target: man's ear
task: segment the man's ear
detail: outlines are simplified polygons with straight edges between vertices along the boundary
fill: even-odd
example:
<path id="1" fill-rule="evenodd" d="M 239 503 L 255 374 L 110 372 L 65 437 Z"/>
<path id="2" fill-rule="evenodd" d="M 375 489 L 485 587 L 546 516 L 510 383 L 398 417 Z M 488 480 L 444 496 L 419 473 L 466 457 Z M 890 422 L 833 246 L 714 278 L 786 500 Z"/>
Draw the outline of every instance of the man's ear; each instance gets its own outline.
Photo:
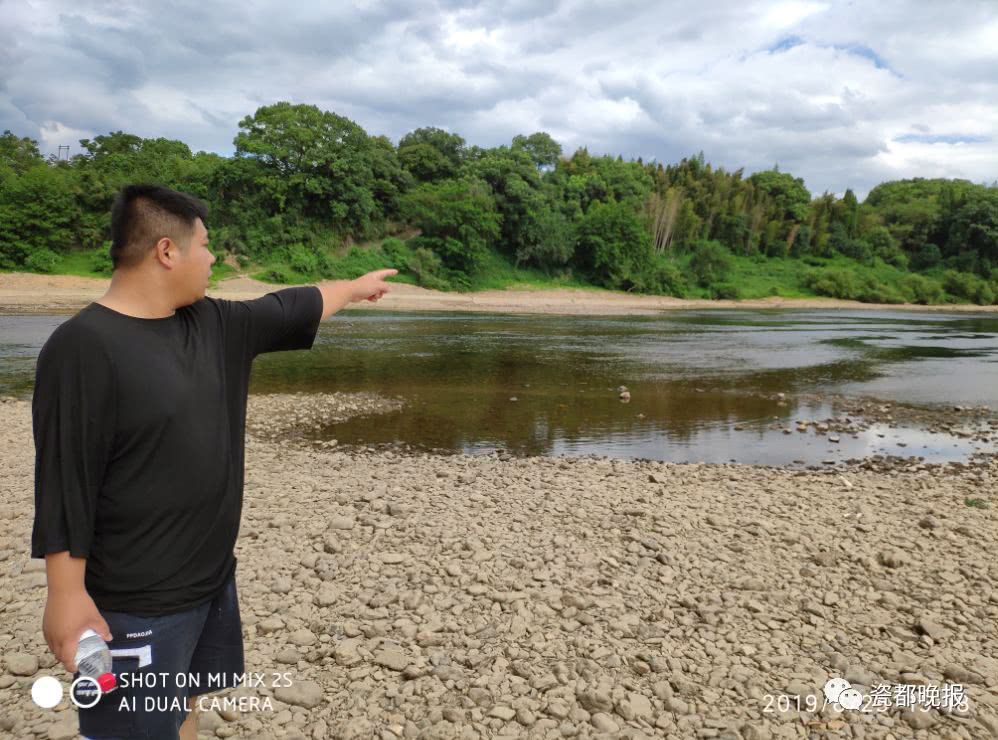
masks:
<path id="1" fill-rule="evenodd" d="M 155 244 L 155 255 L 158 262 L 169 269 L 173 268 L 180 248 L 168 237 L 163 237 Z"/>

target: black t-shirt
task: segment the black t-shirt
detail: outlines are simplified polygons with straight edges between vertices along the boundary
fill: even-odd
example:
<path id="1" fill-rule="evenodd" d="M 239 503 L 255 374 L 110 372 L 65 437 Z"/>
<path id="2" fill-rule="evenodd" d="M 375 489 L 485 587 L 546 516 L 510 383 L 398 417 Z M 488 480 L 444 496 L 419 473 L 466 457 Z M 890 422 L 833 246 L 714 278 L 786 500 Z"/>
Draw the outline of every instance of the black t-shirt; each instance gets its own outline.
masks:
<path id="1" fill-rule="evenodd" d="M 98 608 L 152 617 L 186 610 L 214 597 L 235 567 L 234 549 L 241 516 L 244 464 L 244 430 L 249 376 L 254 356 L 268 352 L 311 348 L 321 320 L 324 299 L 316 285 L 279 290 L 249 302 L 206 298 L 179 309 L 170 317 L 151 319 L 134 318 L 93 302 L 53 331 L 38 356 L 32 407 L 35 447 L 35 514 L 32 542 L 32 557 L 68 550 L 72 556 L 87 558 L 85 585 Z"/>

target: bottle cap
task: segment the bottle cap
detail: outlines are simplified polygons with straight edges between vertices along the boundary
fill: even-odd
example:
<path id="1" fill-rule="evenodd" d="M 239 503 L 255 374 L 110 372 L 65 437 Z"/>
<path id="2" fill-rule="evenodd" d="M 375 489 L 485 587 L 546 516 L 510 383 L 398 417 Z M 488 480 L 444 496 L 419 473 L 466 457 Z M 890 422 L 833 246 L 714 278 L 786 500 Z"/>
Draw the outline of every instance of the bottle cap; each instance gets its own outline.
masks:
<path id="1" fill-rule="evenodd" d="M 117 684 L 116 678 L 113 673 L 107 672 L 97 677 L 97 683 L 103 693 L 109 692 L 115 689 Z"/>

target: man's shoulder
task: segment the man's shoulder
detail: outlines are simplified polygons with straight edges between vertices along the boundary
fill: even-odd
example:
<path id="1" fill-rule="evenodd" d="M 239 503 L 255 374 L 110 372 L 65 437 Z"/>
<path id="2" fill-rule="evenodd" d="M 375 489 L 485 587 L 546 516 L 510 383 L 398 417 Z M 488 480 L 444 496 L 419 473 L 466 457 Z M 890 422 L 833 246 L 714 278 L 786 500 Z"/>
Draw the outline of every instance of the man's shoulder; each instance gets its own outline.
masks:
<path id="1" fill-rule="evenodd" d="M 44 343 L 40 351 L 39 358 L 47 358 L 61 361 L 98 355 L 108 354 L 107 328 L 100 320 L 91 306 L 87 306 L 55 328 Z"/>
<path id="2" fill-rule="evenodd" d="M 59 343 L 75 343 L 81 340 L 93 340 L 101 338 L 107 332 L 100 319 L 100 315 L 94 310 L 94 304 L 89 304 L 55 328 L 47 341 Z"/>

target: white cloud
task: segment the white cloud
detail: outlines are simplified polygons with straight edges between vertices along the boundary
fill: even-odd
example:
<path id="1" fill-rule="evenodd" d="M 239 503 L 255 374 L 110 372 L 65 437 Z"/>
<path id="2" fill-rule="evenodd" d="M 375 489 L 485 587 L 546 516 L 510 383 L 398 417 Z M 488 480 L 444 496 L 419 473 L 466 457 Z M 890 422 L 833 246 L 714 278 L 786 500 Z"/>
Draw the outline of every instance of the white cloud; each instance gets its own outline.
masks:
<path id="1" fill-rule="evenodd" d="M 122 6 L 101 0 L 0 1 L 0 127 L 37 138 L 46 151 L 85 135 L 116 130 L 181 139 L 193 147 L 228 153 L 240 118 L 277 99 L 313 103 L 354 119 L 371 132 L 397 138 L 418 126 L 440 126 L 484 147 L 509 142 L 514 134 L 546 129 L 566 147 L 669 162 L 701 150 L 717 165 L 751 171 L 773 165 L 803 177 L 812 192 L 855 190 L 861 194 L 883 179 L 918 176 L 953 176 L 988 182 L 998 177 L 998 13 L 992 3 L 927 3 L 916 0 L 881 3 L 717 0 L 709 3 L 637 0 L 520 0 L 516 2 L 444 0 L 433 2 L 276 3 L 271 0 L 208 4 L 182 0 L 169 6 Z"/>

